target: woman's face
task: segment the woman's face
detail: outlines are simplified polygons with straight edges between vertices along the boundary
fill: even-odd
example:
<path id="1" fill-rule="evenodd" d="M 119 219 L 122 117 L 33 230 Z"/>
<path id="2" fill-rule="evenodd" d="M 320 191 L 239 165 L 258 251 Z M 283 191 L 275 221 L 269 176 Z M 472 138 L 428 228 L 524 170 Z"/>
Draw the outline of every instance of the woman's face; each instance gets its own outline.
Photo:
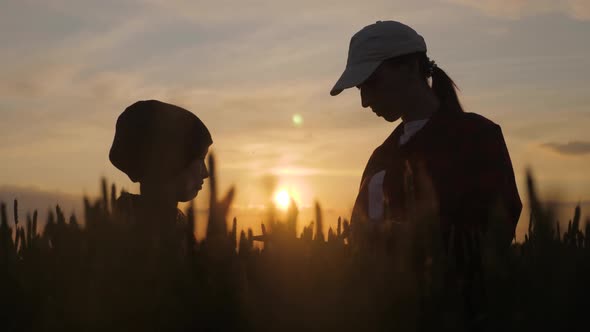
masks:
<path id="1" fill-rule="evenodd" d="M 417 64 L 414 65 L 405 63 L 393 64 L 385 62 L 381 64 L 369 78 L 357 87 L 360 91 L 362 108 L 366 108 L 370 107 L 377 116 L 382 117 L 389 122 L 394 122 L 404 115 L 409 108 L 413 97 L 411 94 L 416 86 L 418 77 Z"/>
<path id="2" fill-rule="evenodd" d="M 205 164 L 204 158 L 197 158 L 186 167 L 179 175 L 176 181 L 177 200 L 180 202 L 186 202 L 191 200 L 196 197 L 203 184 L 205 179 L 209 177 L 209 173 Z"/>

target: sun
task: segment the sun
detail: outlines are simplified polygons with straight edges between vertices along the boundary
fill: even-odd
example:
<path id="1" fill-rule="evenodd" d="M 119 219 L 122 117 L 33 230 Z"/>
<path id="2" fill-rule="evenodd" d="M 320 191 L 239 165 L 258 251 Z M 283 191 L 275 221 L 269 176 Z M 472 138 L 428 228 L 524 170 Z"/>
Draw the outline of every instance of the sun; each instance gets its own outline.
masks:
<path id="1" fill-rule="evenodd" d="M 283 189 L 278 191 L 277 191 L 274 196 L 274 201 L 277 206 L 282 209 L 285 210 L 288 208 L 291 200 L 291 198 L 287 190 Z"/>

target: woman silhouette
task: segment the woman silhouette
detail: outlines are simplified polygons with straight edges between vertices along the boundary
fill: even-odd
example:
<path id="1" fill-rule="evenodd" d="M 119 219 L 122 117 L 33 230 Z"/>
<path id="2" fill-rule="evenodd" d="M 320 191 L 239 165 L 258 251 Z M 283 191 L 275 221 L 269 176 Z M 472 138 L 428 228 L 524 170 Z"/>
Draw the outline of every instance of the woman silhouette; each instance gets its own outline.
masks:
<path id="1" fill-rule="evenodd" d="M 478 236 L 488 233 L 500 249 L 506 249 L 510 245 L 522 207 L 515 181 L 512 165 L 500 126 L 480 115 L 464 112 L 457 95 L 454 83 L 446 73 L 427 57 L 425 39 L 409 27 L 396 21 L 380 21 L 362 29 L 351 38 L 346 69 L 331 91 L 331 95 L 337 95 L 346 88 L 357 87 L 360 91 L 362 107 L 369 108 L 390 123 L 401 118 L 402 122 L 371 156 L 362 175 L 360 190 L 354 206 L 352 240 L 367 243 L 367 234 L 379 234 L 382 225 L 398 228 L 402 234 L 394 238 L 404 243 L 411 242 L 414 249 L 428 241 L 426 237 L 417 236 L 426 230 L 439 229 L 445 252 L 452 247 L 460 282 L 464 290 L 465 307 L 469 324 L 479 324 L 485 304 L 481 279 L 481 263 Z M 418 272 L 427 264 L 425 260 L 414 265 Z M 434 219 L 435 223 L 419 223 L 425 219 Z"/>
<path id="2" fill-rule="evenodd" d="M 132 181 L 140 183 L 140 195 L 124 194 L 118 199 L 118 206 L 125 211 L 131 210 L 144 213 L 144 217 L 151 219 L 177 220 L 183 216 L 177 208 L 178 202 L 191 201 L 202 187 L 203 180 L 208 177 L 208 172 L 204 161 L 209 147 L 212 143 L 212 138 L 206 127 L 196 115 L 180 107 L 155 100 L 137 101 L 126 109 L 117 120 L 115 137 L 110 151 L 109 158 L 113 165 L 128 175 Z"/>
<path id="3" fill-rule="evenodd" d="M 362 175 L 360 190 L 354 207 L 353 222 L 392 220 L 402 222 L 407 221 L 424 210 L 424 205 L 435 209 L 445 241 L 453 227 L 458 232 L 483 232 L 495 225 L 502 229 L 500 242 L 506 246 L 511 242 L 522 207 L 515 181 L 512 165 L 500 126 L 478 114 L 464 112 L 457 95 L 453 80 L 426 55 L 427 48 L 424 39 L 410 27 L 396 21 L 379 21 L 360 30 L 351 38 L 346 69 L 331 91 L 331 95 L 337 95 L 346 88 L 357 87 L 360 92 L 362 107 L 370 109 L 390 123 L 401 118 L 402 122 L 371 156 Z"/>

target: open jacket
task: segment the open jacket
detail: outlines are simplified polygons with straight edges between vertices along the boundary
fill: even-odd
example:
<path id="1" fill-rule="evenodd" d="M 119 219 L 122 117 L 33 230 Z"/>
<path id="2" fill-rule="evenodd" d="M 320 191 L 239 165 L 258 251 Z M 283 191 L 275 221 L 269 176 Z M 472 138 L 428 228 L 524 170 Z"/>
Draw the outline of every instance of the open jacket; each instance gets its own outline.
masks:
<path id="1" fill-rule="evenodd" d="M 430 119 L 408 142 L 400 146 L 399 139 L 403 132 L 403 125 L 399 125 L 387 139 L 374 151 L 367 164 L 362 176 L 360 189 L 353 210 L 352 223 L 371 222 L 368 216 L 368 184 L 373 175 L 384 170 L 383 188 L 385 219 L 406 222 L 411 219 L 412 209 L 434 208 L 439 219 L 442 233 L 448 235 L 452 224 L 456 229 L 485 231 L 494 215 L 494 222 L 500 222 L 509 235 L 508 243 L 512 238 L 522 207 L 516 184 L 511 161 L 500 126 L 478 114 L 458 112 L 452 113 L 440 108 Z"/>

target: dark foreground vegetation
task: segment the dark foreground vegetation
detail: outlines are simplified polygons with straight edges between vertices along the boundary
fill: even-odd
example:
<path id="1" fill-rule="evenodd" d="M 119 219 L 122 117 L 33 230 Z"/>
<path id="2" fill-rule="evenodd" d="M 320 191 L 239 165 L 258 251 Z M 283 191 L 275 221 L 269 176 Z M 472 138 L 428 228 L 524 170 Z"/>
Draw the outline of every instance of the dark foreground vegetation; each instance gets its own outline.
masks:
<path id="1" fill-rule="evenodd" d="M 269 220 L 257 230 L 238 231 L 237 221 L 225 223 L 233 191 L 218 201 L 214 175 L 211 180 L 211 202 L 208 220 L 196 220 L 191 207 L 184 220 L 142 224 L 130 222 L 117 208 L 115 186 L 108 190 L 105 182 L 102 199 L 85 202 L 84 224 L 74 216 L 68 218 L 58 206 L 50 214 L 42 231 L 35 212 L 20 218 L 16 200 L 12 210 L 2 203 L 0 231 L 0 331 L 181 331 L 204 330 L 227 331 L 461 331 L 465 330 L 500 331 L 557 331 L 574 329 L 590 331 L 590 222 L 581 224 L 579 207 L 575 210 L 567 229 L 560 229 L 551 211 L 540 203 L 529 175 L 528 196 L 532 212 L 526 240 L 503 249 L 495 245 L 492 234 L 451 234 L 451 238 L 463 243 L 461 252 L 453 249 L 453 242 L 442 244 L 435 223 L 423 221 L 413 228 L 391 226 L 368 230 L 339 219 L 337 228 L 323 235 L 321 210 L 318 205 L 315 222 L 296 235 L 297 209 L 292 203 L 286 220 Z M 207 222 L 207 237 L 199 243 L 194 239 L 195 223 Z M 362 237 L 370 241 L 350 241 Z"/>

